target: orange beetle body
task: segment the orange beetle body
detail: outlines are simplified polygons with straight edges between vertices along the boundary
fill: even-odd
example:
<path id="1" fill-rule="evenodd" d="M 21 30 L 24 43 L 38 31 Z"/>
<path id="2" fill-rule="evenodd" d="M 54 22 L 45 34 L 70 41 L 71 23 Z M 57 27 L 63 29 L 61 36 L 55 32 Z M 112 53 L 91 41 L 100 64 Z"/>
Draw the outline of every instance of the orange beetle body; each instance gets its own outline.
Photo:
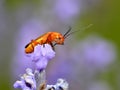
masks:
<path id="1" fill-rule="evenodd" d="M 55 32 L 48 32 L 39 37 L 34 40 L 30 40 L 32 41 L 26 45 L 25 48 L 25 53 L 28 53 L 26 54 L 31 53 L 34 51 L 34 47 L 39 44 L 42 45 L 46 44 L 50 44 L 54 50 L 54 46 L 57 44 L 62 45 L 64 44 L 65 37 L 66 38 L 70 35 L 76 32 L 81 31 L 79 30 L 75 30 L 77 31 L 69 32 L 71 31 L 71 27 L 69 25 L 69 28 L 67 32 L 63 35 L 61 33 Z M 82 29 L 82 31 L 90 27 L 91 26 L 93 25 L 91 24 L 86 27 Z M 56 44 L 53 44 L 54 43 Z"/>
<path id="2" fill-rule="evenodd" d="M 54 48 L 53 42 L 56 44 L 63 45 L 64 43 L 64 36 L 61 34 L 57 32 L 48 32 L 39 37 L 34 40 L 30 40 L 32 41 L 26 45 L 25 48 L 25 53 L 28 53 L 26 54 L 31 53 L 34 51 L 34 47 L 39 44 L 41 45 L 48 44 L 49 44 Z"/>

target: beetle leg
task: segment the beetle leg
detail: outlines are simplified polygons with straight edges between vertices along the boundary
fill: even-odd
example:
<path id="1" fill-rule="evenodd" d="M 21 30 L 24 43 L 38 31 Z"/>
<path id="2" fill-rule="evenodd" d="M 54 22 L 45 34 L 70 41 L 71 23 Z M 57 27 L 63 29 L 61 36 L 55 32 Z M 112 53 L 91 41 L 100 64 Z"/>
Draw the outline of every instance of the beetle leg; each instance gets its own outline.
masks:
<path id="1" fill-rule="evenodd" d="M 45 44 L 43 44 L 43 47 L 45 47 Z"/>
<path id="2" fill-rule="evenodd" d="M 51 46 L 54 51 L 55 51 L 55 47 L 54 47 L 53 43 L 50 43 Z"/>

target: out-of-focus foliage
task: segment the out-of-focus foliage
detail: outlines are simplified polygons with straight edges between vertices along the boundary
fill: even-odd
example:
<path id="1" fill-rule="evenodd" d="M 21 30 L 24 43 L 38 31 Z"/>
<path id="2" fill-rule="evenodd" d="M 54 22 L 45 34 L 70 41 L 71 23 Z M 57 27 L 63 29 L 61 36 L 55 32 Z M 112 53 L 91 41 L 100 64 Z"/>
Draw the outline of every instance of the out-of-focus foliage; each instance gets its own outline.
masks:
<path id="1" fill-rule="evenodd" d="M 16 10 L 23 5 L 26 5 L 24 4 L 28 5 L 28 3 L 30 3 L 34 6 L 33 7 L 37 5 L 38 5 L 41 0 L 35 0 L 37 1 L 31 0 L 32 1 L 26 0 L 18 0 L 20 1 L 12 0 L 4 0 L 5 3 L 4 3 L 7 8 L 7 9 L 12 10 Z"/>
<path id="2" fill-rule="evenodd" d="M 119 41 L 120 35 L 119 36 L 120 30 L 120 4 L 119 6 L 120 2 L 119 0 L 98 0 L 96 1 L 100 1 L 98 3 L 89 8 L 89 0 L 80 0 L 82 1 L 86 1 L 87 4 L 84 4 L 87 6 L 88 4 L 88 7 L 80 13 L 80 17 L 77 20 L 74 25 L 75 28 L 80 28 L 80 26 L 85 26 L 89 24 L 93 24 L 93 26 L 84 32 L 79 34 L 75 34 L 74 43 L 75 41 L 74 45 L 77 44 L 80 39 L 83 38 L 92 33 L 96 33 L 102 36 L 106 39 L 111 41 L 116 45 L 117 49 L 117 53 L 118 57 L 115 62 L 111 65 L 110 64 L 109 69 L 101 74 L 101 73 L 97 75 L 94 78 L 94 80 L 102 80 L 108 83 L 111 88 L 111 90 L 120 90 L 120 70 L 119 72 L 120 64 L 120 55 L 119 57 L 120 51 L 120 39 Z M 0 90 L 13 90 L 13 85 L 14 81 L 11 80 L 11 78 L 13 74 L 11 70 L 12 60 L 12 56 L 15 52 L 13 51 L 17 49 L 15 46 L 14 41 L 15 41 L 15 37 L 19 31 L 21 26 L 28 20 L 32 17 L 34 16 L 38 18 L 39 15 L 43 15 L 38 12 L 41 8 L 43 5 L 44 1 L 38 0 L 1 0 L 0 3 Z M 18 43 L 21 39 L 17 37 L 16 39 Z M 70 83 L 70 84 L 74 84 L 73 86 L 76 87 L 74 82 L 75 81 L 71 82 Z M 95 2 L 96 0 L 92 0 L 90 1 Z M 72 88 L 69 90 L 75 90 L 74 88 L 72 89 Z M 25 32 L 24 34 L 28 33 L 29 32 Z M 74 47 L 73 44 L 70 46 Z M 49 68 L 48 71 L 49 73 Z"/>
<path id="3" fill-rule="evenodd" d="M 89 22 L 91 23 L 92 22 L 94 26 L 92 27 L 90 31 L 87 32 L 91 32 L 89 33 L 96 31 L 94 32 L 98 33 L 104 37 L 112 41 L 116 44 L 117 48 L 118 56 L 119 56 L 120 52 L 120 39 L 119 41 L 120 35 L 119 37 L 120 29 L 120 4 L 119 6 L 120 1 L 118 0 L 104 0 L 106 1 L 101 1 L 103 2 L 99 5 L 95 6 L 87 12 L 84 13 L 80 18 L 81 20 L 79 21 L 85 24 L 87 24 Z M 120 76 L 120 70 L 119 72 L 120 64 L 120 57 L 119 57 L 118 57 L 115 63 L 111 66 L 109 67 L 110 69 L 106 72 L 101 75 L 98 75 L 98 78 L 104 80 L 106 80 L 110 85 L 111 87 L 112 85 L 113 90 L 119 90 L 120 88 L 119 86 L 120 82 L 119 80 Z"/>

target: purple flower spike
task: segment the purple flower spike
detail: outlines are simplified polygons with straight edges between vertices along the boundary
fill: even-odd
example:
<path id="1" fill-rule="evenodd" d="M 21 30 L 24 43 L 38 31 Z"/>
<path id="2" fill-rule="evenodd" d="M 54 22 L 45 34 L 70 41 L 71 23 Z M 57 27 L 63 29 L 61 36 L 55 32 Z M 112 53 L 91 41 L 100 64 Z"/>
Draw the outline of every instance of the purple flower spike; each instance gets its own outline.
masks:
<path id="1" fill-rule="evenodd" d="M 67 81 L 61 78 L 59 79 L 58 79 L 56 84 L 54 85 L 47 85 L 47 89 L 45 90 L 68 90 L 69 85 Z"/>
<path id="2" fill-rule="evenodd" d="M 13 86 L 15 87 L 13 88 L 21 88 L 23 90 L 36 90 L 36 82 L 34 76 L 34 74 L 33 74 L 31 69 L 27 68 L 29 69 L 26 69 L 26 73 L 21 76 L 21 80 L 20 81 L 16 81 Z"/>
<path id="3" fill-rule="evenodd" d="M 27 55 L 33 60 L 31 61 L 35 62 L 37 70 L 41 71 L 42 70 L 46 68 L 48 61 L 52 59 L 55 55 L 55 53 L 52 48 L 49 44 L 46 44 L 42 45 L 37 45 L 35 48 L 33 53 Z"/>

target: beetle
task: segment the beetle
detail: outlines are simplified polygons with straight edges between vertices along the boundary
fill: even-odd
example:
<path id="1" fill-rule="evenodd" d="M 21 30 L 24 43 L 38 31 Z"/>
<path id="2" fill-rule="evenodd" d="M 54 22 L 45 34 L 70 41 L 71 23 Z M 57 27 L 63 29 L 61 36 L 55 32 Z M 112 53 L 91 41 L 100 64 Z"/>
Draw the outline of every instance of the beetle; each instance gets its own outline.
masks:
<path id="1" fill-rule="evenodd" d="M 64 42 L 65 38 L 66 38 L 70 35 L 78 31 L 81 31 L 79 30 L 74 31 L 70 33 L 68 32 L 70 32 L 72 28 L 69 26 L 69 28 L 65 34 L 63 36 L 61 33 L 57 32 L 48 32 L 40 36 L 34 40 L 30 40 L 32 41 L 26 45 L 25 48 L 25 53 L 27 53 L 28 54 L 33 52 L 34 51 L 34 47 L 39 44 L 41 45 L 48 44 L 52 46 L 52 47 L 54 51 L 54 46 L 57 45 L 64 45 Z M 84 30 L 89 27 L 91 26 L 91 24 L 89 25 L 85 28 L 81 29 Z"/>

